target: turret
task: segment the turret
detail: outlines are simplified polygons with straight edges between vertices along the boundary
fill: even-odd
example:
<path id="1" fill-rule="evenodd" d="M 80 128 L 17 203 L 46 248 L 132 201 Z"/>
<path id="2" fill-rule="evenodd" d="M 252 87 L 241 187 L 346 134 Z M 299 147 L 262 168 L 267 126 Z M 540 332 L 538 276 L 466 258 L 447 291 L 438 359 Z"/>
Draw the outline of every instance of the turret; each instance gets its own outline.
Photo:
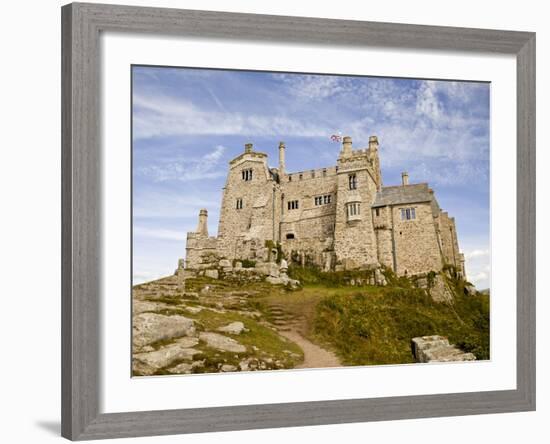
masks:
<path id="1" fill-rule="evenodd" d="M 248 143 L 246 144 L 245 145 L 245 153 L 251 153 L 253 150 L 253 145 L 252 143 Z"/>
<path id="2" fill-rule="evenodd" d="M 378 150 L 378 145 L 379 147 L 377 136 L 370 136 L 369 139 L 369 148 L 373 153 Z"/>
<path id="3" fill-rule="evenodd" d="M 199 219 L 198 226 L 196 231 L 199 235 L 208 237 L 208 229 L 207 225 L 208 213 L 206 209 L 201 209 L 199 213 Z"/>
<path id="4" fill-rule="evenodd" d="M 284 142 L 281 141 L 279 144 L 279 175 L 283 177 L 285 170 L 285 146 Z"/>
<path id="5" fill-rule="evenodd" d="M 340 155 L 342 157 L 350 157 L 352 154 L 352 139 L 350 136 L 346 136 L 343 138 L 343 142 L 342 149 Z"/>

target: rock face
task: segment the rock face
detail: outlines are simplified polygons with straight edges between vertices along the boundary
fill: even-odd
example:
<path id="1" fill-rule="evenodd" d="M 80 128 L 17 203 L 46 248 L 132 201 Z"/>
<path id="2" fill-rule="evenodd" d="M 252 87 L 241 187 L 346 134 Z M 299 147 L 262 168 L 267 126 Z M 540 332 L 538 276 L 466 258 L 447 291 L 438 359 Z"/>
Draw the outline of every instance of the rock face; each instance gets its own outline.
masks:
<path id="1" fill-rule="evenodd" d="M 153 313 L 141 313 L 133 317 L 133 346 L 139 348 L 157 341 L 167 339 L 184 336 L 191 336 L 195 334 L 195 328 L 193 320 L 179 315 L 169 316 Z"/>
<path id="2" fill-rule="evenodd" d="M 138 353 L 133 356 L 133 370 L 143 375 L 153 375 L 158 369 L 166 367 L 176 361 L 187 360 L 192 360 L 195 355 L 200 353 L 200 351 L 190 348 L 198 344 L 197 338 L 183 338 L 174 343 L 155 351 L 144 353 Z"/>
<path id="3" fill-rule="evenodd" d="M 244 331 L 245 331 L 245 327 L 243 323 L 241 322 L 233 322 L 225 326 L 219 327 L 217 330 L 223 333 L 227 333 L 237 335 Z"/>
<path id="4" fill-rule="evenodd" d="M 218 279 L 219 277 L 219 273 L 217 269 L 209 269 L 205 270 L 205 276 L 214 279 Z"/>
<path id="5" fill-rule="evenodd" d="M 203 332 L 199 334 L 199 339 L 205 342 L 209 347 L 214 348 L 221 351 L 225 351 L 237 353 L 243 353 L 246 351 L 246 347 L 233 339 L 217 333 L 209 332 Z"/>
<path id="6" fill-rule="evenodd" d="M 435 276 L 433 287 L 429 291 L 430 294 L 433 300 L 437 302 L 448 302 L 453 300 L 453 296 L 446 283 L 443 277 L 439 274 Z"/>
<path id="7" fill-rule="evenodd" d="M 455 346 L 450 344 L 446 337 L 435 335 L 433 336 L 416 337 L 412 339 L 412 349 L 416 360 L 421 363 L 436 362 L 467 361 L 472 361 L 476 359 L 472 353 L 466 353 Z"/>

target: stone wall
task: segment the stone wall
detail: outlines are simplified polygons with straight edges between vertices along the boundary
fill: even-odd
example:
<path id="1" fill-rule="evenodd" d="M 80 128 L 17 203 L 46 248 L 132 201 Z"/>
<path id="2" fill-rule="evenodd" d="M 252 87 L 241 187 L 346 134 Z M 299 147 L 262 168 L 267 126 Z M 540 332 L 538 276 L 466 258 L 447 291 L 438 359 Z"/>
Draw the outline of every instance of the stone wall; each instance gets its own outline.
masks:
<path id="1" fill-rule="evenodd" d="M 267 155 L 249 150 L 230 162 L 230 167 L 223 195 L 218 232 L 220 253 L 225 256 L 232 258 L 235 254 L 235 242 L 237 238 L 256 239 L 264 240 L 273 238 L 278 227 L 278 218 L 279 210 L 276 204 L 280 192 L 277 184 L 267 166 Z M 252 171 L 252 180 L 244 180 L 242 174 L 243 169 Z M 237 208 L 237 199 L 242 200 L 242 208 Z"/>
<path id="2" fill-rule="evenodd" d="M 463 274 L 463 257 L 460 253 L 454 219 L 440 211 L 435 198 L 430 202 L 401 205 L 395 203 L 371 208 L 378 192 L 382 191 L 382 181 L 376 136 L 369 138 L 369 149 L 352 150 L 350 137 L 346 137 L 336 166 L 292 173 L 284 173 L 284 148 L 280 151 L 282 159 L 279 169 L 269 168 L 266 154 L 254 151 L 251 144 L 247 144 L 245 152 L 231 161 L 223 194 L 217 238 L 208 237 L 206 232 L 189 233 L 187 247 L 187 267 L 194 267 L 201 264 L 201 256 L 206 253 L 215 253 L 222 258 L 261 261 L 266 261 L 266 241 L 279 242 L 287 258 L 298 258 L 298 262 L 313 264 L 327 270 L 360 268 L 383 265 L 393 270 L 399 275 L 412 275 L 441 270 L 443 263 L 451 263 Z M 400 208 L 415 208 L 416 219 L 401 220 Z M 356 175 L 356 189 L 349 189 L 349 174 Z M 350 204 L 357 204 L 357 212 L 350 217 L 347 209 Z M 251 180 L 244 180 L 244 170 L 253 172 Z M 298 201 L 298 207 L 289 209 L 288 202 Z M 318 197 L 322 197 L 322 204 L 315 203 Z M 330 196 L 330 202 L 325 202 L 325 196 Z"/>
<path id="3" fill-rule="evenodd" d="M 186 267 L 193 269 L 198 267 L 204 263 L 204 257 L 210 255 L 217 255 L 219 250 L 217 238 L 213 237 L 204 236 L 198 233 L 192 232 L 187 233 L 186 252 Z"/>
<path id="4" fill-rule="evenodd" d="M 449 217 L 447 212 L 441 212 L 439 216 L 439 224 L 443 258 L 445 263 L 453 265 L 461 272 L 461 259 L 456 232 L 455 220 L 451 217 Z"/>
<path id="5" fill-rule="evenodd" d="M 281 204 L 280 237 L 276 240 L 285 241 L 287 237 L 293 235 L 295 239 L 300 239 L 332 237 L 334 232 L 335 213 L 337 196 L 336 191 L 336 168 L 327 168 L 325 174 L 323 169 L 286 175 L 281 178 Z M 330 203 L 318 205 L 314 204 L 317 196 L 323 198 L 330 195 Z M 288 202 L 298 201 L 298 209 L 288 209 Z"/>
<path id="6" fill-rule="evenodd" d="M 338 162 L 338 181 L 337 186 L 338 198 L 336 207 L 335 228 L 335 249 L 337 261 L 347 268 L 353 268 L 378 262 L 377 253 L 377 247 L 372 218 L 371 207 L 375 197 L 378 185 L 374 181 L 375 175 L 372 170 L 367 151 L 355 152 L 349 157 L 339 157 Z M 347 206 L 352 203 L 359 204 L 359 210 L 352 220 L 348 220 Z M 349 174 L 355 174 L 356 180 L 356 189 L 351 190 L 349 186 Z"/>
<path id="7" fill-rule="evenodd" d="M 399 275 L 411 275 L 441 270 L 442 266 L 442 262 L 432 210 L 430 203 L 418 203 L 401 206 L 399 205 L 392 207 L 395 250 L 396 273 Z M 415 208 L 416 219 L 405 220 L 401 220 L 401 208 Z"/>

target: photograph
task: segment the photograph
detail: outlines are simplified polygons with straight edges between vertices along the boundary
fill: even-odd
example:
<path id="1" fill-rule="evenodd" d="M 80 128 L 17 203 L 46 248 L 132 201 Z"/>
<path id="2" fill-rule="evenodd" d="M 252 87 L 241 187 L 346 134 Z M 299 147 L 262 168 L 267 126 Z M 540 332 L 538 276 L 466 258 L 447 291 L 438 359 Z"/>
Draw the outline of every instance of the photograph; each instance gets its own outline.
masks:
<path id="1" fill-rule="evenodd" d="M 132 376 L 142 376 L 486 360 L 490 360 L 490 82 L 434 80 L 133 65 L 132 74 Z"/>

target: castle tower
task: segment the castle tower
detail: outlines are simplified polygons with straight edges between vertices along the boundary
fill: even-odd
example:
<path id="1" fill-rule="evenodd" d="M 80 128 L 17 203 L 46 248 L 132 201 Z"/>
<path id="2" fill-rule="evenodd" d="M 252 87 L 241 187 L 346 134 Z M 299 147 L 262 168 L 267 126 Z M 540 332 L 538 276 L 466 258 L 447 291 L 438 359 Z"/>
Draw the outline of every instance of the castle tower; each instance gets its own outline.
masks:
<path id="1" fill-rule="evenodd" d="M 377 191 L 380 191 L 382 188 L 382 178 L 380 164 L 379 155 L 378 153 L 379 145 L 377 136 L 370 136 L 369 139 L 369 149 L 368 147 L 369 158 L 372 164 L 375 180 L 377 187 Z"/>
<path id="2" fill-rule="evenodd" d="M 279 174 L 281 177 L 284 176 L 285 170 L 285 146 L 284 142 L 281 141 L 279 144 Z"/>
<path id="3" fill-rule="evenodd" d="M 265 240 L 274 240 L 278 222 L 279 206 L 274 204 L 279 201 L 275 188 L 276 182 L 276 175 L 268 168 L 267 159 L 267 154 L 257 151 L 251 143 L 247 143 L 243 152 L 229 162 L 229 169 L 222 197 L 218 229 L 219 249 L 221 254 L 227 257 L 246 259 L 253 259 L 245 249 L 256 240 L 258 246 L 264 247 Z"/>
<path id="4" fill-rule="evenodd" d="M 343 139 L 342 149 L 340 153 L 340 157 L 350 157 L 352 154 L 352 138 L 349 136 L 345 136 Z"/>
<path id="5" fill-rule="evenodd" d="M 369 139 L 369 149 L 353 150 L 351 137 L 347 136 L 343 140 L 343 146 L 338 159 L 337 182 L 337 200 L 335 220 L 334 245 L 337 261 L 341 262 L 344 268 L 349 269 L 376 263 L 377 259 L 377 246 L 374 232 L 372 216 L 370 209 L 380 185 L 379 174 L 380 176 L 376 137 Z"/>
<path id="6" fill-rule="evenodd" d="M 207 227 L 208 211 L 205 209 L 201 209 L 199 213 L 199 219 L 198 226 L 196 231 L 199 235 L 203 236 L 208 237 L 208 225 Z"/>

